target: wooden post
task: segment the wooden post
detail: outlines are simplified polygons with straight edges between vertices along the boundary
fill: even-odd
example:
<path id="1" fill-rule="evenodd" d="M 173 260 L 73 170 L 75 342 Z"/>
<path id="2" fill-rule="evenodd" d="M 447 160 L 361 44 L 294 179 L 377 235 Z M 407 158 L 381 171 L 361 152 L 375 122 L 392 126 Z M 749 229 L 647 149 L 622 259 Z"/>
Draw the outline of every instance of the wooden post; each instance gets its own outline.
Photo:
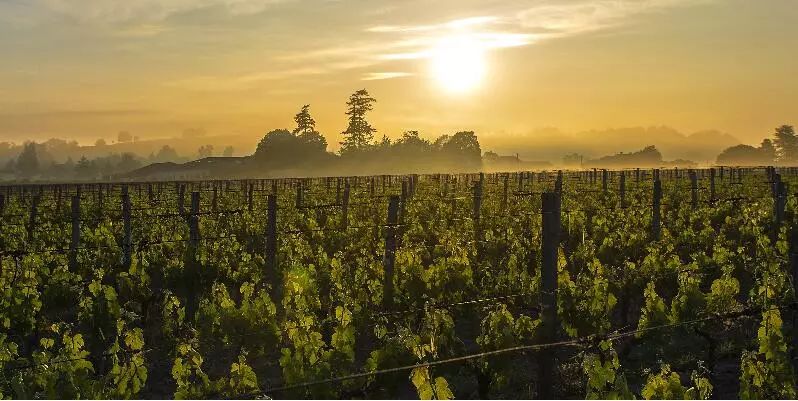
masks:
<path id="1" fill-rule="evenodd" d="M 4 194 L 0 194 L 0 215 L 1 217 L 3 213 L 5 208 L 5 196 Z"/>
<path id="2" fill-rule="evenodd" d="M 715 193 L 716 195 L 715 186 L 715 180 L 716 172 L 714 168 L 710 168 L 710 202 L 715 202 L 716 198 Z"/>
<path id="3" fill-rule="evenodd" d="M 691 185 L 691 205 L 693 210 L 698 209 L 698 198 L 697 177 L 696 172 L 691 169 L 689 173 Z"/>
<path id="4" fill-rule="evenodd" d="M 509 174 L 504 174 L 503 185 L 503 191 L 502 202 L 501 204 L 503 209 L 506 209 L 508 205 L 508 201 L 509 179 Z"/>
<path id="5" fill-rule="evenodd" d="M 128 186 L 126 185 L 122 187 L 121 203 L 122 201 L 123 229 L 123 235 L 122 248 L 123 254 L 122 263 L 123 267 L 128 268 L 130 267 L 132 260 L 132 236 L 131 213 L 131 204 L 129 194 Z"/>
<path id="6" fill-rule="evenodd" d="M 384 266 L 383 299 L 383 309 L 389 312 L 393 310 L 394 298 L 394 271 L 396 247 L 397 243 L 396 232 L 397 234 L 396 226 L 398 222 L 399 200 L 398 196 L 392 195 L 389 200 L 387 222 L 385 241 L 385 249 L 383 262 Z"/>
<path id="7" fill-rule="evenodd" d="M 303 206 L 303 184 L 301 180 L 297 182 L 296 189 L 295 208 L 300 210 Z"/>
<path id="8" fill-rule="evenodd" d="M 212 211 L 217 213 L 218 209 L 218 190 L 216 185 L 214 185 L 212 195 Z"/>
<path id="9" fill-rule="evenodd" d="M 640 182 L 640 169 L 638 168 L 636 168 L 635 173 L 636 184 L 639 184 Z"/>
<path id="10" fill-rule="evenodd" d="M 607 169 L 602 169 L 602 189 L 605 194 L 607 193 L 608 189 L 608 173 Z"/>
<path id="11" fill-rule="evenodd" d="M 35 238 L 35 230 L 37 221 L 38 205 L 40 201 L 41 196 L 37 194 L 32 196 L 28 227 L 28 240 L 31 245 Z"/>
<path id="12" fill-rule="evenodd" d="M 662 189 L 660 180 L 656 179 L 654 182 L 653 191 L 652 219 L 652 236 L 654 240 L 660 240 L 661 224 L 660 220 L 661 218 L 661 212 L 660 208 L 661 204 Z"/>
<path id="13" fill-rule="evenodd" d="M 779 181 L 775 183 L 777 190 L 777 195 L 774 201 L 774 215 L 775 227 L 774 240 L 777 240 L 780 230 L 782 224 L 784 220 L 785 210 L 787 198 L 787 190 L 786 185 L 783 181 Z"/>
<path id="14" fill-rule="evenodd" d="M 278 311 L 282 310 L 282 273 L 279 267 L 277 255 L 278 249 L 277 216 L 277 196 L 273 194 L 267 196 L 267 215 L 266 230 L 265 253 L 265 265 L 267 270 L 265 276 L 271 284 L 271 293 L 272 301 L 277 305 Z"/>
<path id="15" fill-rule="evenodd" d="M 350 189 L 350 184 L 347 179 L 344 185 L 344 188 L 341 207 L 342 205 L 341 228 L 343 229 L 347 229 L 349 220 L 349 213 Z"/>
<path id="16" fill-rule="evenodd" d="M 254 187 L 252 183 L 251 182 L 248 186 L 247 199 L 247 203 L 248 211 L 251 212 L 253 211 L 253 197 Z"/>
<path id="17" fill-rule="evenodd" d="M 778 196 L 778 183 L 781 182 L 781 175 L 778 173 L 773 172 L 771 175 L 771 179 L 772 181 L 771 183 L 772 195 L 775 200 Z"/>
<path id="18" fill-rule="evenodd" d="M 562 171 L 558 170 L 555 183 L 555 190 L 558 194 L 562 195 L 563 175 Z"/>
<path id="19" fill-rule="evenodd" d="M 558 273 L 557 269 L 561 224 L 561 199 L 559 194 L 555 192 L 542 193 L 542 235 L 541 308 L 541 343 L 555 342 L 557 338 L 558 319 L 557 314 L 557 285 Z M 540 391 L 539 398 L 546 399 L 553 399 L 557 398 L 554 393 L 556 365 L 554 359 L 554 351 L 550 348 L 544 348 L 539 353 L 539 381 Z"/>
<path id="20" fill-rule="evenodd" d="M 104 199 L 104 195 L 103 186 L 99 185 L 97 189 L 97 213 L 98 217 L 102 217 L 103 215 Z"/>
<path id="21" fill-rule="evenodd" d="M 198 295 L 200 275 L 200 268 L 197 257 L 200 239 L 199 221 L 200 203 L 200 193 L 195 191 L 191 195 L 190 216 L 188 216 L 189 230 L 189 239 L 186 258 L 188 262 L 184 267 L 187 289 L 186 314 L 189 320 L 193 320 L 199 305 L 199 299 Z"/>
<path id="22" fill-rule="evenodd" d="M 481 240 L 482 242 L 481 217 L 481 208 L 483 192 L 482 193 L 483 184 L 483 180 L 481 179 L 478 181 L 474 182 L 473 193 L 473 209 L 472 214 L 474 226 L 474 235 L 477 265 L 481 261 L 482 251 Z M 481 273 L 477 267 L 473 273 L 478 283 L 481 278 Z M 480 173 L 481 178 L 482 178 L 482 174 Z"/>
<path id="23" fill-rule="evenodd" d="M 80 195 L 72 196 L 71 203 L 71 235 L 69 259 L 69 267 L 70 271 L 75 272 L 77 265 L 77 252 L 80 242 Z"/>
<path id="24" fill-rule="evenodd" d="M 178 212 L 181 216 L 185 214 L 184 199 L 185 189 L 185 185 L 183 184 L 179 184 L 178 187 L 177 201 L 178 203 Z"/>
<path id="25" fill-rule="evenodd" d="M 793 226 L 790 233 L 789 248 L 789 260 L 794 294 L 798 294 L 798 226 Z M 792 325 L 793 329 L 792 338 L 792 353 L 793 369 L 798 371 L 798 308 L 792 308 Z"/>
<path id="26" fill-rule="evenodd" d="M 619 180 L 619 187 L 620 207 L 623 209 L 627 208 L 626 207 L 626 203 L 625 199 L 626 195 L 625 174 L 625 172 L 621 171 L 620 173 Z"/>

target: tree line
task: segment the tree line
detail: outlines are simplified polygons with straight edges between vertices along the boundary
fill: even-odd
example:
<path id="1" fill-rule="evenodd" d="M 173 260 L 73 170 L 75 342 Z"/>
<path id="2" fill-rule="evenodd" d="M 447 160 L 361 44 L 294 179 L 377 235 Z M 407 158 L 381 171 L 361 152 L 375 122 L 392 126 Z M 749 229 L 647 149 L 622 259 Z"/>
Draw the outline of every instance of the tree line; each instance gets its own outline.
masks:
<path id="1" fill-rule="evenodd" d="M 742 144 L 727 148 L 717 157 L 717 164 L 738 165 L 766 165 L 777 164 L 794 165 L 798 164 L 798 137 L 793 126 L 787 125 L 783 125 L 775 129 L 772 139 L 768 138 L 764 139 L 758 147 Z"/>
<path id="2" fill-rule="evenodd" d="M 328 151 L 326 138 L 316 129 L 316 122 L 310 112 L 310 105 L 304 105 L 294 117 L 295 129 L 276 129 L 269 132 L 263 137 L 251 159 L 254 164 L 263 169 L 276 170 L 306 171 L 322 168 L 345 172 L 350 171 L 376 173 L 450 171 L 476 171 L 482 167 L 482 151 L 474 131 L 463 131 L 448 135 L 443 135 L 432 141 L 423 138 L 418 130 L 405 131 L 399 139 L 392 140 L 386 135 L 375 141 L 376 130 L 366 117 L 377 101 L 364 88 L 351 94 L 346 105 L 347 127 L 341 134 L 340 150 L 337 154 Z"/>

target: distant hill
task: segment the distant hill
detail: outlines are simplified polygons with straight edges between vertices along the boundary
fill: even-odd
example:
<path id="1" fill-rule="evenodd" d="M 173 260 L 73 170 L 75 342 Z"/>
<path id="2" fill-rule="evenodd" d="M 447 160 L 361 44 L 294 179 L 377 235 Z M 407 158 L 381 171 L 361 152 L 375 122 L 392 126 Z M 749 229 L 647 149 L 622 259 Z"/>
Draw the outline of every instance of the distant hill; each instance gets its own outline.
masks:
<path id="1" fill-rule="evenodd" d="M 739 140 L 728 134 L 712 130 L 686 134 L 665 126 L 658 127 L 636 127 L 585 131 L 574 133 L 569 133 L 553 128 L 540 129 L 522 135 L 502 134 L 484 134 L 479 137 L 484 147 L 499 153 L 518 153 L 522 158 L 558 162 L 567 154 L 578 153 L 590 158 L 596 158 L 609 154 L 615 154 L 619 152 L 632 152 L 653 144 L 661 153 L 664 160 L 680 159 L 691 160 L 701 164 L 712 164 L 720 152 L 729 147 L 740 144 Z"/>

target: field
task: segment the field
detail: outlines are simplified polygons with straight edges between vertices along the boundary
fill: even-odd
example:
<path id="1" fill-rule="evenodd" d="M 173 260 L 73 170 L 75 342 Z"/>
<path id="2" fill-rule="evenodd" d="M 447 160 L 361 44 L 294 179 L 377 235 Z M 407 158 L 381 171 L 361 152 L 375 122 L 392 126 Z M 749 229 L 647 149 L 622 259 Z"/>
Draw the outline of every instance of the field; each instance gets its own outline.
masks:
<path id="1" fill-rule="evenodd" d="M 796 224 L 796 169 L 720 169 L 686 170 L 582 171 L 224 181 L 7 186 L 0 188 L 0 325 L 0 396 L 15 398 L 632 398 L 796 398 L 796 290 L 798 277 L 798 228 Z"/>

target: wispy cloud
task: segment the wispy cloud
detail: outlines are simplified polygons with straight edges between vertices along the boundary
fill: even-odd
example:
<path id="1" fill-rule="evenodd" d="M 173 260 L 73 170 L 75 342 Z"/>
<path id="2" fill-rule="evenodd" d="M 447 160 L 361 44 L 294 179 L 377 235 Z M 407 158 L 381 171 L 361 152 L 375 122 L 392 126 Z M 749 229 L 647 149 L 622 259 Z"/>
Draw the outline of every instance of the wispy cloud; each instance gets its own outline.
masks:
<path id="1" fill-rule="evenodd" d="M 569 36 L 614 27 L 628 22 L 635 16 L 645 13 L 660 11 L 669 8 L 711 1 L 713 0 L 579 0 L 575 1 L 538 2 L 534 5 L 518 11 L 515 17 L 523 29 L 546 34 L 556 37 L 563 36 Z"/>
<path id="2" fill-rule="evenodd" d="M 360 36 L 340 35 L 340 41 L 315 48 L 296 46 L 297 50 L 269 56 L 273 63 L 267 67 L 270 71 L 230 76 L 202 76 L 169 83 L 180 87 L 203 90 L 246 90 L 270 80 L 314 75 L 335 74 L 350 70 L 365 70 L 360 77 L 364 80 L 384 80 L 410 76 L 411 74 L 397 71 L 397 63 L 430 59 L 442 41 L 450 37 L 466 38 L 483 52 L 533 45 L 544 40 L 579 35 L 620 26 L 635 20 L 642 14 L 711 0 L 531 0 L 516 2 L 498 9 L 480 9 L 486 13 L 458 19 L 441 19 L 437 22 L 418 24 L 389 24 L 364 26 Z M 251 12 L 285 0 L 199 0 L 201 4 L 223 6 L 234 12 Z M 189 0 L 170 0 L 172 10 L 188 7 Z M 409 7 L 414 3 L 406 6 L 396 4 L 390 13 L 396 12 L 396 8 Z M 112 0 L 90 0 L 106 4 Z M 151 3 L 155 0 L 138 0 L 142 3 Z M 312 66 L 297 69 L 297 65 Z M 142 28 L 142 35 L 149 30 Z"/>
<path id="3" fill-rule="evenodd" d="M 218 7 L 225 9 L 232 15 L 252 14 L 260 12 L 275 4 L 287 2 L 292 0 L 126 0 L 32 0 L 54 12 L 69 16 L 84 22 L 119 23 L 142 21 L 160 21 L 172 15 L 205 8 Z"/>
<path id="4" fill-rule="evenodd" d="M 271 81 L 303 76 L 310 76 L 322 74 L 329 72 L 329 67 L 306 67 L 304 68 L 298 68 L 272 71 L 249 73 L 234 75 L 210 75 L 198 76 L 167 82 L 166 85 L 195 91 L 237 91 L 250 89 L 263 83 Z"/>
<path id="5" fill-rule="evenodd" d="M 371 72 L 373 73 L 368 73 L 363 76 L 362 80 L 366 81 L 381 80 L 391 79 L 412 76 L 412 73 L 404 72 Z"/>

